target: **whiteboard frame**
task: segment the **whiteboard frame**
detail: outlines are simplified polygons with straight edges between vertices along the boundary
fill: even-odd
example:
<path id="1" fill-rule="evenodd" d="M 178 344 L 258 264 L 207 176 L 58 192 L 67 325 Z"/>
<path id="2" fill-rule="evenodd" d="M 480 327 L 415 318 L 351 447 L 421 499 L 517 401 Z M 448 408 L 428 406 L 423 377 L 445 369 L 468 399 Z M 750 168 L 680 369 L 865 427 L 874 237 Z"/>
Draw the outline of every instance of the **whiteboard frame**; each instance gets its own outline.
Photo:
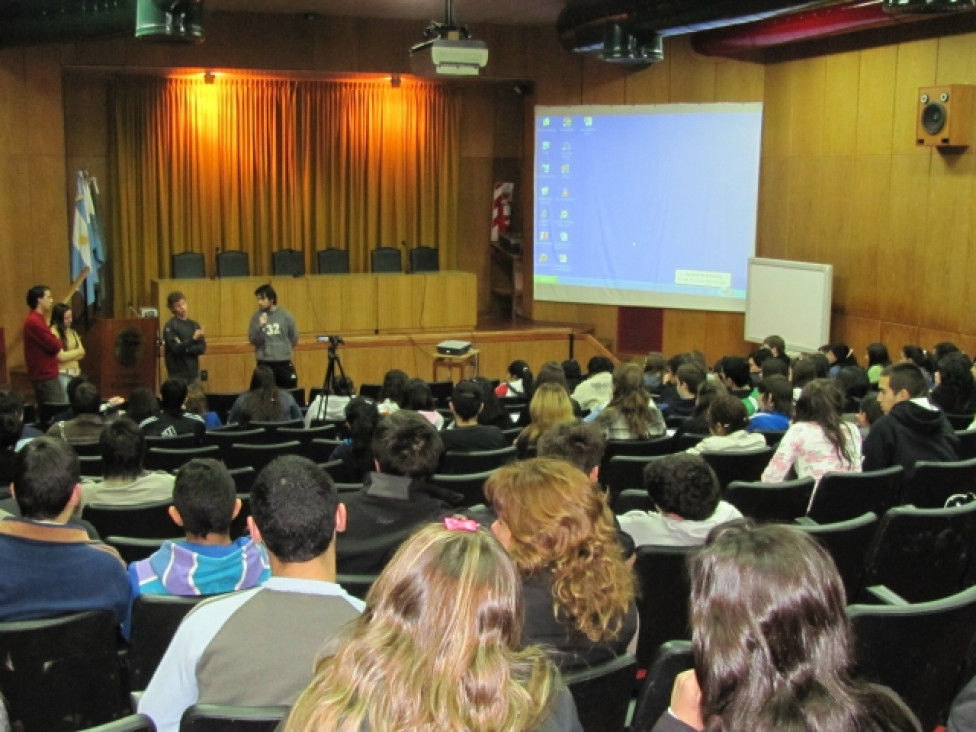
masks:
<path id="1" fill-rule="evenodd" d="M 744 335 L 746 341 L 760 343 L 770 335 L 779 335 L 785 339 L 787 351 L 813 352 L 830 340 L 833 266 L 829 264 L 814 263 L 753 257 L 749 259 L 748 266 Z"/>

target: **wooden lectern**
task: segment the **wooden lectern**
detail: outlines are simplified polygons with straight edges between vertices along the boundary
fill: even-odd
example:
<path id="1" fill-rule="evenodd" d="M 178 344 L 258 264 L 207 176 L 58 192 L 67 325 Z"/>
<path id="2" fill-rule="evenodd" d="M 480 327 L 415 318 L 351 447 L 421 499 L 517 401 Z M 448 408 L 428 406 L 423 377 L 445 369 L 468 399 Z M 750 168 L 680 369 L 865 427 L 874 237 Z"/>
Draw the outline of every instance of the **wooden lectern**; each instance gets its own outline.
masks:
<path id="1" fill-rule="evenodd" d="M 86 355 L 83 362 L 83 369 L 91 382 L 97 385 L 103 398 L 114 396 L 128 397 L 135 387 L 147 387 L 155 393 L 157 386 L 157 339 L 159 327 L 158 318 L 123 318 L 96 321 L 85 337 Z"/>

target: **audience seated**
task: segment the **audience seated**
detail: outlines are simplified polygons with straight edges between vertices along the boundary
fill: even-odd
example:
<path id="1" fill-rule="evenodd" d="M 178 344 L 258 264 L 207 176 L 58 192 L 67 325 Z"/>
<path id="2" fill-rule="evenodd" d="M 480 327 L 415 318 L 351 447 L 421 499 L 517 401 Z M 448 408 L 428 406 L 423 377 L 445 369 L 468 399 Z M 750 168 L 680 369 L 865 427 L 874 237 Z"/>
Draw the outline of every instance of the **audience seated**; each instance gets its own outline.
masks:
<path id="1" fill-rule="evenodd" d="M 569 395 L 571 388 L 561 364 L 554 361 L 545 362 L 540 368 L 538 375 L 532 382 L 532 386 L 527 395 L 529 404 L 536 391 L 544 384 L 551 383 L 561 385 Z M 520 427 L 528 426 L 531 422 L 531 413 L 527 404 L 521 411 L 515 424 Z M 582 416 L 582 410 L 577 402 L 571 399 L 575 417 Z"/>
<path id="2" fill-rule="evenodd" d="M 378 400 L 379 404 L 378 407 L 380 415 L 388 415 L 399 410 L 403 395 L 403 389 L 410 377 L 403 371 L 399 369 L 392 369 L 386 372 L 380 391 Z"/>
<path id="3" fill-rule="evenodd" d="M 145 437 L 137 425 L 127 417 L 123 417 L 103 427 L 99 437 L 103 468 L 103 477 L 99 479 L 86 479 L 81 488 L 81 507 L 90 504 L 133 505 L 172 499 L 174 478 L 170 473 L 144 470 L 143 463 L 146 447 Z"/>
<path id="4" fill-rule="evenodd" d="M 159 414 L 160 410 L 160 405 L 156 395 L 148 387 L 136 387 L 131 392 L 124 406 L 124 413 L 137 424 L 140 424 L 146 420 Z"/>
<path id="5" fill-rule="evenodd" d="M 661 409 L 668 416 L 689 417 L 695 412 L 696 398 L 699 388 L 706 378 L 705 374 L 696 364 L 689 362 L 680 365 L 675 375 L 676 387 L 676 396 L 668 401 L 660 404 Z"/>
<path id="6" fill-rule="evenodd" d="M 690 604 L 694 669 L 681 673 L 676 679 L 670 707 L 654 727 L 652 732 L 684 732 L 706 728 L 713 730 L 875 730 L 889 732 L 920 732 L 918 720 L 892 691 L 866 682 L 854 675 L 854 645 L 842 581 L 829 554 L 813 538 L 796 529 L 778 524 L 755 527 L 743 520 L 714 529 L 705 547 L 688 561 L 692 595 Z"/>
<path id="7" fill-rule="evenodd" d="M 323 730 L 528 730 L 543 732 L 582 732 L 571 695 L 560 682 L 556 670 L 540 648 L 522 644 L 523 601 L 518 574 L 496 539 L 472 520 L 447 517 L 439 524 L 426 525 L 406 541 L 367 593 L 367 612 L 352 626 L 334 656 L 319 663 L 314 680 L 298 700 L 284 726 L 285 732 L 316 732 Z"/>
<path id="8" fill-rule="evenodd" d="M 878 400 L 878 392 L 871 392 L 861 400 L 855 420 L 861 434 L 862 439 L 862 443 L 869 433 L 870 427 L 873 424 L 884 415 L 884 413 Z"/>
<path id="9" fill-rule="evenodd" d="M 501 383 L 495 389 L 495 394 L 501 398 L 510 397 L 528 397 L 532 390 L 533 376 L 528 363 L 523 360 L 514 360 L 509 366 L 507 372 L 507 379 Z"/>
<path id="10" fill-rule="evenodd" d="M 934 375 L 935 385 L 930 394 L 930 400 L 947 414 L 966 414 L 973 415 L 976 411 L 976 386 L 972 370 L 973 364 L 966 355 L 960 352 L 951 352 L 944 356 L 938 363 L 937 369 Z"/>
<path id="11" fill-rule="evenodd" d="M 656 397 L 660 403 L 669 403 L 679 398 L 677 387 L 677 372 L 681 365 L 685 363 L 695 363 L 690 353 L 682 353 L 673 356 L 667 360 L 661 384 Z M 701 369 L 704 373 L 708 371 L 707 366 Z"/>
<path id="12" fill-rule="evenodd" d="M 758 391 L 752 386 L 749 374 L 749 368 L 747 359 L 737 356 L 727 356 L 720 360 L 717 370 L 719 377 L 729 390 L 729 394 L 738 398 L 742 401 L 749 417 L 758 409 Z"/>
<path id="13" fill-rule="evenodd" d="M 790 425 L 794 409 L 793 388 L 786 376 L 774 375 L 762 379 L 758 384 L 759 402 L 759 408 L 749 421 L 747 431 L 754 432 L 759 430 L 766 431 L 785 431 Z M 775 363 L 783 363 L 777 359 Z"/>
<path id="14" fill-rule="evenodd" d="M 175 378 L 169 378 L 160 386 L 161 400 L 161 411 L 157 414 L 146 419 L 139 424 L 144 434 L 150 436 L 161 436 L 165 437 L 186 434 L 194 434 L 200 441 L 206 431 L 206 424 L 203 418 L 198 414 L 184 410 L 184 406 L 188 392 L 187 384 L 183 379 Z"/>
<path id="15" fill-rule="evenodd" d="M 844 413 L 856 413 L 861 399 L 870 391 L 870 384 L 865 370 L 856 364 L 842 367 L 835 377 L 836 384 L 844 397 L 842 411 Z"/>
<path id="16" fill-rule="evenodd" d="M 102 400 L 97 387 L 89 381 L 82 381 L 73 391 L 70 398 L 71 409 L 75 416 L 69 419 L 54 422 L 47 431 L 47 435 L 61 438 L 70 443 L 92 442 L 98 439 L 103 427 L 118 416 L 112 410 L 102 414 Z M 113 407 L 122 404 L 119 400 Z"/>
<path id="17" fill-rule="evenodd" d="M 772 353 L 766 348 L 759 348 L 751 351 L 748 357 L 748 361 L 750 378 L 750 382 L 753 387 L 758 387 L 760 381 L 762 377 L 762 366 L 764 362 Z"/>
<path id="18" fill-rule="evenodd" d="M 186 412 L 200 416 L 204 421 L 206 429 L 213 429 L 222 426 L 222 422 L 219 415 L 214 411 L 210 410 L 205 390 L 200 382 L 194 382 L 187 385 L 188 390 L 185 405 Z"/>
<path id="19" fill-rule="evenodd" d="M 826 472 L 861 472 L 861 436 L 855 425 L 842 419 L 842 396 L 834 381 L 829 379 L 816 379 L 805 386 L 797 402 L 794 421 L 780 441 L 761 478 L 763 483 L 778 483 L 788 479 L 792 473 L 799 478 L 812 477 L 816 485 Z"/>
<path id="20" fill-rule="evenodd" d="M 880 379 L 878 400 L 886 415 L 873 424 L 863 446 L 863 470 L 871 471 L 899 464 L 905 468 L 907 476 L 913 471 L 916 461 L 922 460 L 938 462 L 957 460 L 956 447 L 958 439 L 942 411 L 929 401 L 927 384 L 922 370 L 912 363 L 899 363 L 885 368 Z"/>
<path id="21" fill-rule="evenodd" d="M 292 395 L 276 385 L 274 372 L 268 366 L 257 366 L 253 373 L 249 391 L 240 395 L 231 408 L 228 417 L 228 424 L 239 424 L 246 427 L 251 421 L 266 422 L 281 422 L 302 419 L 301 410 Z"/>
<path id="22" fill-rule="evenodd" d="M 366 475 L 375 469 L 372 447 L 373 436 L 380 417 L 376 404 L 367 398 L 355 397 L 347 405 L 344 412 L 348 437 L 331 453 L 330 461 L 342 460 L 343 466 L 337 482 L 352 483 L 361 483 Z"/>
<path id="23" fill-rule="evenodd" d="M 662 435 L 667 431 L 664 419 L 649 393 L 644 389 L 642 368 L 636 363 L 626 363 L 618 366 L 613 375 L 613 390 L 612 397 L 606 406 L 600 410 L 594 421 L 605 433 L 608 439 L 644 439 Z"/>
<path id="24" fill-rule="evenodd" d="M 602 356 L 594 356 L 589 360 L 587 368 L 588 372 L 587 378 L 576 387 L 572 393 L 572 399 L 585 411 L 591 411 L 608 403 L 613 395 L 613 377 L 614 365 L 610 359 Z"/>
<path id="25" fill-rule="evenodd" d="M 644 380 L 645 388 L 655 397 L 659 396 L 668 362 L 660 352 L 649 352 L 645 358 L 644 365 Z"/>
<path id="26" fill-rule="evenodd" d="M 11 500 L 10 485 L 13 481 L 16 461 L 16 449 L 22 433 L 22 424 L 16 417 L 8 413 L 0 413 L 0 501 Z M 3 508 L 3 503 L 0 503 L 0 508 Z"/>
<path id="27" fill-rule="evenodd" d="M 379 471 L 366 474 L 362 491 L 342 495 L 347 517 L 344 535 L 340 541 L 341 564 L 344 573 L 375 574 L 381 570 L 399 542 L 403 531 L 422 523 L 439 518 L 450 511 L 447 492 L 429 483 L 429 479 L 435 472 L 443 449 L 440 435 L 426 419 L 412 411 L 402 410 L 379 420 L 373 436 L 372 451 Z M 346 542 L 384 537 L 390 535 L 390 543 L 379 542 L 370 553 L 360 555 L 353 561 L 341 553 Z"/>
<path id="28" fill-rule="evenodd" d="M 138 711 L 151 717 L 160 732 L 177 732 L 183 712 L 192 704 L 212 704 L 258 706 L 292 704 L 311 679 L 319 655 L 329 655 L 332 641 L 364 609 L 361 601 L 347 594 L 336 582 L 335 533 L 344 529 L 345 513 L 329 475 L 308 460 L 297 456 L 282 456 L 258 473 L 251 493 L 248 526 L 253 540 L 264 543 L 269 556 L 272 575 L 262 586 L 205 601 L 196 606 L 183 621 L 139 702 Z"/>
<path id="29" fill-rule="evenodd" d="M 515 426 L 508 411 L 504 408 L 494 390 L 491 380 L 484 377 L 475 377 L 472 381 L 478 384 L 482 391 L 483 407 L 477 418 L 478 423 L 482 425 L 491 425 L 503 430 L 510 429 Z"/>
<path id="30" fill-rule="evenodd" d="M 561 460 L 540 458 L 507 465 L 496 470 L 485 484 L 485 494 L 498 516 L 491 529 L 508 551 L 522 577 L 525 596 L 525 644 L 541 643 L 552 650 L 554 659 L 561 670 L 603 662 L 626 651 L 637 630 L 634 579 L 623 558 L 623 553 L 616 539 L 612 515 L 604 497 L 581 471 Z"/>
<path id="31" fill-rule="evenodd" d="M 786 347 L 785 340 L 780 336 L 776 335 L 766 336 L 763 342 L 762 347 L 769 350 L 772 356 L 781 361 L 788 369 L 791 365 L 791 360 L 789 356 L 786 352 Z"/>
<path id="32" fill-rule="evenodd" d="M 762 435 L 745 431 L 748 424 L 746 406 L 742 399 L 731 394 L 717 396 L 711 401 L 706 418 L 710 435 L 694 446 L 688 448 L 688 452 L 695 454 L 703 452 L 741 452 L 766 447 L 766 440 Z"/>
<path id="33" fill-rule="evenodd" d="M 867 364 L 866 376 L 872 387 L 877 388 L 878 383 L 883 369 L 892 364 L 887 348 L 885 344 L 876 342 L 868 345 L 866 352 Z"/>
<path id="34" fill-rule="evenodd" d="M 528 453 L 529 449 L 535 446 L 539 438 L 555 425 L 564 422 L 572 422 L 576 421 L 571 400 L 565 389 L 557 383 L 546 383 L 537 389 L 529 405 L 531 423 L 521 431 L 514 442 L 520 457 L 525 457 Z"/>
<path id="35" fill-rule="evenodd" d="M 902 353 L 901 362 L 909 362 L 913 363 L 920 368 L 925 376 L 927 384 L 931 390 L 934 385 L 934 379 L 933 374 L 935 367 L 930 354 L 919 346 L 914 344 L 906 344 L 902 349 Z"/>
<path id="36" fill-rule="evenodd" d="M 793 386 L 793 393 L 794 401 L 798 399 L 803 387 L 815 379 L 827 377 L 828 364 L 826 358 L 820 353 L 800 356 L 793 364 L 791 368 L 791 379 Z"/>
<path id="37" fill-rule="evenodd" d="M 508 441 L 498 427 L 491 425 L 482 425 L 477 422 L 483 407 L 483 398 L 480 384 L 470 380 L 460 381 L 454 388 L 451 397 L 451 409 L 454 419 L 452 427 L 442 432 L 441 437 L 445 451 L 467 452 L 500 449 L 508 445 Z"/>
<path id="38" fill-rule="evenodd" d="M 562 361 L 560 365 L 567 383 L 567 391 L 571 393 L 579 384 L 582 380 L 582 373 L 580 364 L 573 357 Z"/>
<path id="39" fill-rule="evenodd" d="M 542 436 L 537 443 L 538 457 L 546 457 L 564 460 L 581 471 L 595 484 L 599 479 L 599 473 L 606 446 L 606 438 L 602 431 L 591 423 L 565 422 L 556 425 Z"/>
<path id="40" fill-rule="evenodd" d="M 85 610 L 105 610 L 113 613 L 118 623 L 123 621 L 128 604 L 129 591 L 124 564 L 116 552 L 100 542 L 91 541 L 83 527 L 68 523 L 79 503 L 80 475 L 78 458 L 73 449 L 63 440 L 39 436 L 18 452 L 14 468 L 13 491 L 21 515 L 0 520 L 0 563 L 3 579 L 0 583 L 0 622 L 52 617 Z"/>
<path id="41" fill-rule="evenodd" d="M 434 399 L 429 384 L 421 378 L 410 378 L 404 385 L 400 405 L 400 409 L 411 410 L 420 414 L 432 424 L 437 430 L 441 430 L 444 426 L 445 421 L 443 415 L 436 411 Z"/>
<path id="42" fill-rule="evenodd" d="M 40 430 L 33 426 L 24 424 L 24 403 L 23 398 L 18 392 L 5 388 L 0 388 L 0 415 L 9 415 L 16 419 L 21 426 L 21 431 L 15 444 L 17 450 L 30 440 L 43 434 Z"/>
<path id="43" fill-rule="evenodd" d="M 352 378 L 343 374 L 334 376 L 334 383 L 328 386 L 325 392 L 316 396 L 305 413 L 305 427 L 310 427 L 313 420 L 325 420 L 336 421 L 345 419 L 345 410 L 351 399 L 356 396 L 355 384 Z"/>
<path id="44" fill-rule="evenodd" d="M 177 474 L 173 491 L 173 504 L 169 510 L 171 518 L 185 533 L 185 540 L 167 541 L 147 559 L 131 563 L 128 570 L 132 600 L 143 594 L 195 596 L 218 594 L 249 588 L 263 583 L 271 573 L 265 548 L 247 535 L 233 541 L 230 536 L 231 523 L 241 510 L 241 502 L 237 497 L 233 479 L 223 464 L 213 459 L 193 459 L 183 466 Z M 129 620 L 128 616 L 123 631 L 128 638 Z"/>
<path id="45" fill-rule="evenodd" d="M 857 357 L 853 350 L 845 343 L 833 343 L 821 348 L 821 352 L 826 356 L 828 363 L 828 371 L 827 376 L 835 379 L 843 368 L 849 366 L 858 366 Z"/>
<path id="46" fill-rule="evenodd" d="M 696 394 L 695 407 L 690 416 L 679 425 L 675 432 L 675 439 L 684 434 L 699 434 L 706 435 L 710 433 L 707 417 L 712 401 L 717 397 L 727 395 L 728 391 L 724 384 L 716 379 L 706 379 L 700 385 Z"/>
<path id="47" fill-rule="evenodd" d="M 643 485 L 657 511 L 632 511 L 617 517 L 622 530 L 632 537 L 635 545 L 693 546 L 702 544 L 715 526 L 743 516 L 733 505 L 720 500 L 720 486 L 714 471 L 699 455 L 680 453 L 647 463 L 643 471 Z"/>

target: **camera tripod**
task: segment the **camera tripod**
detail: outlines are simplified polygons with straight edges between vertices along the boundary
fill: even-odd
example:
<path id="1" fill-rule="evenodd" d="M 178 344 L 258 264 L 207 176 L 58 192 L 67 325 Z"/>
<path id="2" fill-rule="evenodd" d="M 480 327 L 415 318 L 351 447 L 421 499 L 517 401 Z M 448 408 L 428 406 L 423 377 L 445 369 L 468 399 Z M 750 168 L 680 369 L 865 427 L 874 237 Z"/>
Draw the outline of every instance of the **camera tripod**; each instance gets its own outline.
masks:
<path id="1" fill-rule="evenodd" d="M 317 413 L 312 417 L 316 419 L 324 419 L 327 412 L 329 399 L 332 394 L 336 393 L 341 378 L 343 382 L 345 379 L 345 372 L 338 351 L 339 342 L 331 341 L 328 350 L 328 364 L 323 383 L 323 398 L 320 403 Z"/>

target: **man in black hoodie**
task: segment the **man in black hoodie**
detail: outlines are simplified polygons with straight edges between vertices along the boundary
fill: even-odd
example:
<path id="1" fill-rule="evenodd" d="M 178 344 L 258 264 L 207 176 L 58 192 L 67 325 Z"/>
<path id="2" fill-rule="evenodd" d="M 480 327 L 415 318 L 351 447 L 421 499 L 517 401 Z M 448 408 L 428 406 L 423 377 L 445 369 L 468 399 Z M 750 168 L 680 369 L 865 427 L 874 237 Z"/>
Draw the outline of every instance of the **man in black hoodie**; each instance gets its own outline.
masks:
<path id="1" fill-rule="evenodd" d="M 956 450 L 958 439 L 945 416 L 928 398 L 928 386 L 923 372 L 912 362 L 893 364 L 884 369 L 880 378 L 878 401 L 886 415 L 873 424 L 863 446 L 863 467 L 864 471 L 875 470 L 899 464 L 905 468 L 907 474 L 911 474 L 917 461 L 922 460 L 942 462 L 958 460 Z"/>

